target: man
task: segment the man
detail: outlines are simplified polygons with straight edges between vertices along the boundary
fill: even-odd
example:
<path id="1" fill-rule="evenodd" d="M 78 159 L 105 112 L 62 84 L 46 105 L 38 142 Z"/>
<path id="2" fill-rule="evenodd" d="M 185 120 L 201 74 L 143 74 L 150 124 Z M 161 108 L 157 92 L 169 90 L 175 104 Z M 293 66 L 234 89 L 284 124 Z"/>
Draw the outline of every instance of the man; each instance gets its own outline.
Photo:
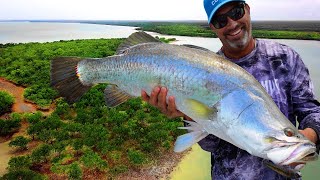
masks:
<path id="1" fill-rule="evenodd" d="M 318 145 L 320 132 L 320 104 L 315 98 L 308 70 L 303 63 L 299 55 L 289 47 L 271 41 L 255 39 L 252 36 L 250 13 L 250 7 L 242 0 L 204 0 L 204 7 L 208 16 L 208 21 L 211 29 L 216 33 L 223 45 L 218 54 L 239 65 L 250 73 L 263 85 L 280 109 L 288 118 L 293 124 L 296 124 L 296 116 L 299 123 L 299 128 L 302 134 Z M 200 146 L 205 150 L 211 152 L 212 164 L 212 178 L 217 179 L 285 179 L 285 177 L 278 174 L 264 165 L 261 158 L 255 157 L 231 144 L 212 135 L 210 135 L 199 142 Z M 166 102 L 166 98 L 168 90 L 164 87 L 155 87 L 151 93 L 150 98 L 143 90 L 141 94 L 143 100 L 160 109 L 163 113 L 172 118 L 181 116 L 188 120 L 192 120 L 176 109 L 174 97 L 168 97 L 168 105 Z M 299 169 L 303 166 L 298 165 Z"/>

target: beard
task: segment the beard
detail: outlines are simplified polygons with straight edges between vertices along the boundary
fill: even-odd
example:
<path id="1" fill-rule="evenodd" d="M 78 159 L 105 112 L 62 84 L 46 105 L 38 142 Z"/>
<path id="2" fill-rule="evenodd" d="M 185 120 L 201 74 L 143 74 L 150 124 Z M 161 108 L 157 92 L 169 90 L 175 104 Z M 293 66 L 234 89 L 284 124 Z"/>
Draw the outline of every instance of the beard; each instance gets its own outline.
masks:
<path id="1" fill-rule="evenodd" d="M 236 41 L 232 41 L 226 40 L 230 47 L 234 48 L 235 49 L 241 49 L 245 48 L 248 44 L 250 39 L 249 34 L 248 30 L 247 32 L 246 30 L 244 36 L 240 39 Z"/>
<path id="2" fill-rule="evenodd" d="M 239 28 L 240 25 L 241 27 L 243 32 L 244 30 L 244 34 L 242 38 L 237 40 L 232 40 L 234 41 L 229 40 L 226 38 L 225 40 L 228 45 L 233 49 L 239 49 L 241 50 L 245 48 L 249 43 L 252 37 L 252 26 L 250 22 L 248 25 L 242 24 L 243 25 L 239 24 L 235 27 L 235 29 Z M 229 34 L 230 31 L 229 31 L 225 33 L 225 37 L 228 33 Z M 251 19 L 249 16 L 249 20 L 251 23 Z"/>
<path id="3" fill-rule="evenodd" d="M 248 28 L 244 28 L 243 30 L 244 32 L 244 36 L 240 39 L 235 41 L 231 41 L 227 39 L 226 40 L 226 41 L 229 45 L 231 48 L 236 49 L 242 49 L 246 47 L 248 45 L 251 38 L 251 34 L 252 30 L 250 26 L 248 30 Z"/>

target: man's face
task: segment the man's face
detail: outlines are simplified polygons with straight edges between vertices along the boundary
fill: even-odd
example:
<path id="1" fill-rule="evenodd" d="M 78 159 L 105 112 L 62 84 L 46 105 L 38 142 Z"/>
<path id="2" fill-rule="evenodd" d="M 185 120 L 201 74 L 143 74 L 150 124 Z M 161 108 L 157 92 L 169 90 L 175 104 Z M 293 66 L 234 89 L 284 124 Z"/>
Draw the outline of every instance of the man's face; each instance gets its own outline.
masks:
<path id="1" fill-rule="evenodd" d="M 248 5 L 245 5 L 244 10 L 245 8 L 245 13 L 243 17 L 235 21 L 228 17 L 227 24 L 225 27 L 218 29 L 213 26 L 214 25 L 210 23 L 210 27 L 217 35 L 221 41 L 224 49 L 229 50 L 238 51 L 242 50 L 246 47 L 247 47 L 252 37 L 251 21 L 250 16 L 250 9 Z M 237 3 L 230 3 L 221 7 L 217 12 L 213 18 L 220 15 L 224 14 L 228 12 L 236 6 L 239 4 Z"/>

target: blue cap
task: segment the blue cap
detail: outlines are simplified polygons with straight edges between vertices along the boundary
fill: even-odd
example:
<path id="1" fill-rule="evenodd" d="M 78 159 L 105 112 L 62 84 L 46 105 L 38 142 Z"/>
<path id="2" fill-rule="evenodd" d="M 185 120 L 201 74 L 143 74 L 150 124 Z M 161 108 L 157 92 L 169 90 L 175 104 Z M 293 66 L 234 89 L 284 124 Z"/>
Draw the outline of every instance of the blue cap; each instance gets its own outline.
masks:
<path id="1" fill-rule="evenodd" d="M 212 18 L 219 8 L 227 3 L 232 2 L 245 2 L 245 0 L 204 0 L 204 7 L 208 17 L 208 22 L 209 24 Z"/>

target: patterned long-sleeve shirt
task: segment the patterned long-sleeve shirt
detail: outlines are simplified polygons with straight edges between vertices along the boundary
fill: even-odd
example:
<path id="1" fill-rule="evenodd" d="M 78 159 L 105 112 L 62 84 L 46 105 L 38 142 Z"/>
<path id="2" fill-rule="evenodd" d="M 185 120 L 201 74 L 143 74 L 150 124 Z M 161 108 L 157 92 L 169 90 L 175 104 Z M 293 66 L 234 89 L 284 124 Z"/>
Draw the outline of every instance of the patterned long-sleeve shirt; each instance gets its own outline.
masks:
<path id="1" fill-rule="evenodd" d="M 320 135 L 320 103 L 316 100 L 313 89 L 308 70 L 297 53 L 289 47 L 272 41 L 256 39 L 256 47 L 251 53 L 241 59 L 235 60 L 229 59 L 243 68 L 255 77 L 262 85 L 273 99 L 284 115 L 295 125 L 296 123 L 296 116 L 299 123 L 299 129 L 304 129 L 309 127 L 315 130 L 318 136 Z M 231 144 L 212 135 L 209 135 L 198 143 L 205 150 L 211 152 L 212 170 L 212 179 L 241 179 L 246 180 L 255 179 L 259 180 L 266 179 L 285 179 L 285 177 L 278 174 L 264 165 L 261 158 L 253 156 Z M 220 50 L 218 54 L 224 56 Z"/>

